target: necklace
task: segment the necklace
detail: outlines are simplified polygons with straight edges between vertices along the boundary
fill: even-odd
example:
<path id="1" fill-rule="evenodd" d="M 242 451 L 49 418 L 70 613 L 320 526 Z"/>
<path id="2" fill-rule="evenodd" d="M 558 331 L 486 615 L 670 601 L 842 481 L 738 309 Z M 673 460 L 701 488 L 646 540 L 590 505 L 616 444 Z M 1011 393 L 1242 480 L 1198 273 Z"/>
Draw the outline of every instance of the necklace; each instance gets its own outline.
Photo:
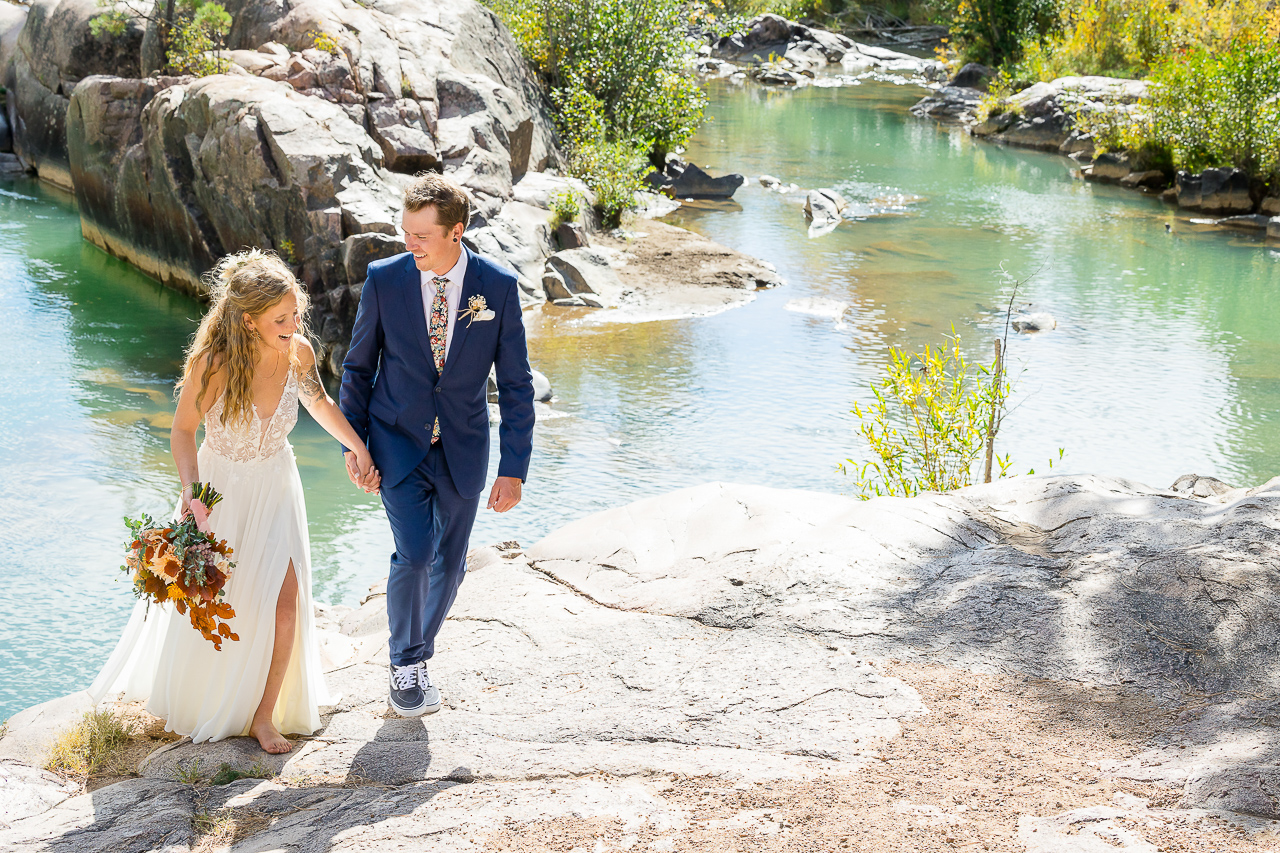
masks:
<path id="1" fill-rule="evenodd" d="M 266 378 L 269 379 L 274 379 L 275 375 L 279 368 L 280 364 L 281 353 L 277 349 L 276 356 L 272 371 Z M 277 386 L 283 386 L 288 380 L 287 372 L 285 378 L 274 384 Z"/>

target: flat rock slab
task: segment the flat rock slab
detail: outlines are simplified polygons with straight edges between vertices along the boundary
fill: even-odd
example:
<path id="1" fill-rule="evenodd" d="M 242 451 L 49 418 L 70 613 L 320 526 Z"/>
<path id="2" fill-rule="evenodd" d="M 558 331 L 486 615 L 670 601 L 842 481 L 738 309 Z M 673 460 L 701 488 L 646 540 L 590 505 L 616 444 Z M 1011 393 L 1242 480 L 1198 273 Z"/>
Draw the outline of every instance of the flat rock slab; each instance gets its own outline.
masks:
<path id="1" fill-rule="evenodd" d="M 743 778 L 807 778 L 822 774 L 856 772 L 884 739 L 896 735 L 898 718 L 926 712 L 914 691 L 901 682 L 881 675 L 870 665 L 807 636 L 768 626 L 729 631 L 671 615 L 626 612 L 589 600 L 519 559 L 494 558 L 488 551 L 473 556 L 471 573 L 440 638 L 432 676 L 442 687 L 447 708 L 437 715 L 406 721 L 387 714 L 384 664 L 354 663 L 333 674 L 331 686 L 345 697 L 321 731 L 284 757 L 265 756 L 246 738 L 205 745 L 181 743 L 163 747 L 144 762 L 142 773 L 155 778 L 180 779 L 197 761 L 206 775 L 224 764 L 245 773 L 268 762 L 286 778 L 400 785 L 418 781 L 528 780 L 603 772 L 616 775 L 675 773 Z M 364 613 L 386 606 L 379 596 L 343 620 L 354 632 L 372 623 Z"/>
<path id="2" fill-rule="evenodd" d="M 1280 819 L 1280 746 L 1256 722 L 1275 714 L 1280 681 L 1274 653 L 1280 640 L 1280 481 L 1200 499 L 1124 481 L 1090 477 L 1022 477 L 942 495 L 868 501 L 806 492 L 711 484 L 632 504 L 565 526 L 529 550 L 534 567 L 599 603 L 625 610 L 682 616 L 708 626 L 734 629 L 778 625 L 849 646 L 858 654 L 889 655 L 988 671 L 1014 671 L 1048 678 L 1127 686 L 1175 706 L 1198 694 L 1237 700 L 1209 723 L 1184 730 L 1193 749 L 1162 748 L 1144 764 L 1175 767 L 1157 778 L 1185 787 L 1183 805 L 1233 809 Z"/>
<path id="3" fill-rule="evenodd" d="M 0 759 L 18 762 L 34 767 L 43 766 L 49 745 L 60 732 L 71 727 L 93 708 L 92 701 L 84 690 L 44 702 L 26 709 L 7 720 L 5 736 L 0 741 Z"/>
<path id="4" fill-rule="evenodd" d="M 140 853 L 147 851 L 188 851 L 194 838 L 193 819 L 195 813 L 194 790 L 188 785 L 144 779 L 132 779 L 68 799 L 42 813 L 16 822 L 9 828 L 0 830 L 0 851 L 58 851 L 68 853 Z"/>
<path id="5" fill-rule="evenodd" d="M 1205 499 L 1096 477 L 1028 477 L 941 495 L 870 501 L 806 492 L 711 484 L 639 502 L 568 525 L 527 552 L 477 549 L 430 668 L 447 704 L 436 716 L 403 721 L 386 710 L 384 598 L 376 589 L 359 609 L 325 609 L 320 620 L 331 688 L 344 695 L 320 729 L 286 756 L 267 757 L 248 739 L 166 745 L 142 763 L 143 777 L 63 800 L 0 829 L 0 850 L 183 850 L 202 842 L 191 834 L 196 813 L 235 815 L 240 850 L 479 849 L 513 827 L 553 821 L 621 820 L 656 850 L 711 826 L 664 793 L 663 779 L 698 779 L 723 787 L 803 785 L 858 779 L 907 722 L 928 713 L 913 687 L 881 673 L 873 661 L 885 657 L 1098 684 L 1119 684 L 1177 708 L 1190 691 L 1227 696 L 1192 706 L 1135 758 L 1100 768 L 1105 774 L 1181 787 L 1183 809 L 1230 810 L 1277 820 L 1277 747 L 1268 724 L 1277 714 L 1274 652 L 1280 616 L 1280 481 L 1252 490 L 1216 489 Z M 1024 818 L 1018 834 L 1027 851 L 1147 850 L 1141 821 L 1158 819 L 1135 801 Z M 771 835 L 786 829 L 767 813 L 718 815 L 720 829 Z M 274 777 L 213 787 L 184 785 L 196 760 L 203 779 L 223 769 Z M 950 825 L 952 812 L 907 803 L 903 815 L 921 826 Z"/>

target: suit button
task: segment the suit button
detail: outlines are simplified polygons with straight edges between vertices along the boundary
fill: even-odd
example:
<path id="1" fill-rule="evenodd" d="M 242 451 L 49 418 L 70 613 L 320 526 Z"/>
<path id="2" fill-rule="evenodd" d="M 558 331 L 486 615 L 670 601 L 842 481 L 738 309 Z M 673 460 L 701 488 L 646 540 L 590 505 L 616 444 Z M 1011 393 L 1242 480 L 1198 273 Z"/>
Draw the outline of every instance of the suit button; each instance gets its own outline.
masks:
<path id="1" fill-rule="evenodd" d="M 434 390 L 436 394 L 437 393 L 441 393 L 441 388 L 437 386 Z"/>

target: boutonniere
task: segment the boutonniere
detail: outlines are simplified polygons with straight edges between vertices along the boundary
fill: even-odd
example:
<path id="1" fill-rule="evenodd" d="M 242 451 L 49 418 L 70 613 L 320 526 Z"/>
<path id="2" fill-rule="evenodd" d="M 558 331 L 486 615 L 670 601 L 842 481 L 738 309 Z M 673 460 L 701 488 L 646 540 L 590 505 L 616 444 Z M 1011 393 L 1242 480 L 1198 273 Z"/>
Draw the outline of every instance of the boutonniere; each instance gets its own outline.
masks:
<path id="1" fill-rule="evenodd" d="M 459 317 L 466 317 L 468 320 L 468 328 L 472 322 L 492 320 L 496 316 L 493 311 L 487 308 L 487 304 L 483 296 L 478 294 L 470 297 L 467 309 L 459 309 Z"/>

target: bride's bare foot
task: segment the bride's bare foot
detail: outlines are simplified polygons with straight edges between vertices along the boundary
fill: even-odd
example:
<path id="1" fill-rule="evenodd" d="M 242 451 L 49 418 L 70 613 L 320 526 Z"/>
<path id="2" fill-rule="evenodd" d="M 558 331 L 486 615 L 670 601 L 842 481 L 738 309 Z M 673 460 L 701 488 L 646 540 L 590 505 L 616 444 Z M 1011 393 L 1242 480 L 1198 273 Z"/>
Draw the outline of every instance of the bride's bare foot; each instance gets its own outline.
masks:
<path id="1" fill-rule="evenodd" d="M 290 752 L 292 748 L 291 742 L 280 733 L 270 721 L 256 721 L 251 725 L 250 734 L 257 739 L 262 749 L 268 753 L 275 754 L 281 754 Z"/>

